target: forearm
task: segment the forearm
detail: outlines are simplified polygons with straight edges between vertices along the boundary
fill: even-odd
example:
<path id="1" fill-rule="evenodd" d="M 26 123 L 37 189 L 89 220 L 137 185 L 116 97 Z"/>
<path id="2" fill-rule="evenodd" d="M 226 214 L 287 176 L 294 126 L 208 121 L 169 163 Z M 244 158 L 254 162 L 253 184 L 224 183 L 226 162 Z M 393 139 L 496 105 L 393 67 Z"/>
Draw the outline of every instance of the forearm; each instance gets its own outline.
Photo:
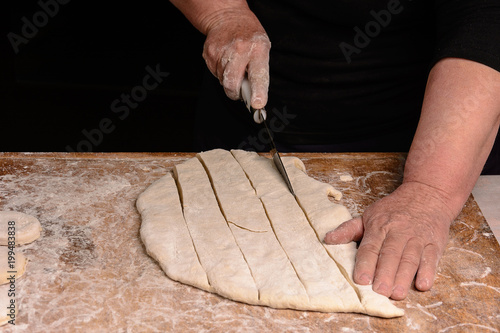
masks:
<path id="1" fill-rule="evenodd" d="M 494 142 L 500 121 L 500 73 L 486 66 L 474 62 L 461 59 L 447 58 L 437 63 L 430 73 L 419 124 L 405 167 L 404 183 L 418 183 L 435 188 L 452 216 L 458 214 L 471 191 L 480 173 Z"/>
<path id="2" fill-rule="evenodd" d="M 214 24 L 215 18 L 219 16 L 220 13 L 225 13 L 229 14 L 234 11 L 236 13 L 243 11 L 250 11 L 247 4 L 246 0 L 170 0 L 186 17 L 191 23 L 191 24 L 201 32 L 206 35 L 212 24 Z"/>
<path id="3" fill-rule="evenodd" d="M 271 44 L 265 30 L 255 15 L 249 8 L 246 0 L 170 0 L 180 10 L 197 29 L 207 36 L 204 44 L 203 55 L 208 68 L 214 76 L 218 78 L 228 97 L 237 101 L 240 97 L 241 83 L 246 75 L 251 84 L 251 105 L 256 109 L 262 108 L 266 105 L 269 82 L 269 52 Z"/>

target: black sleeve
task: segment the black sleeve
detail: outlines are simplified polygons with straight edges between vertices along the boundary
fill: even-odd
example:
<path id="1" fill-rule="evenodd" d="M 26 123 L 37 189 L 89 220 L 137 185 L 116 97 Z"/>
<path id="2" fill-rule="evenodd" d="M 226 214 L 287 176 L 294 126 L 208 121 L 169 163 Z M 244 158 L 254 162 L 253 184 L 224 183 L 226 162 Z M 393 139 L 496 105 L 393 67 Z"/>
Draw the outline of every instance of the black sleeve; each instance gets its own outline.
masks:
<path id="1" fill-rule="evenodd" d="M 436 30 L 436 47 L 433 60 L 431 63 L 432 66 L 441 59 L 447 57 L 463 58 L 484 64 L 500 72 L 500 0 L 435 0 Z"/>

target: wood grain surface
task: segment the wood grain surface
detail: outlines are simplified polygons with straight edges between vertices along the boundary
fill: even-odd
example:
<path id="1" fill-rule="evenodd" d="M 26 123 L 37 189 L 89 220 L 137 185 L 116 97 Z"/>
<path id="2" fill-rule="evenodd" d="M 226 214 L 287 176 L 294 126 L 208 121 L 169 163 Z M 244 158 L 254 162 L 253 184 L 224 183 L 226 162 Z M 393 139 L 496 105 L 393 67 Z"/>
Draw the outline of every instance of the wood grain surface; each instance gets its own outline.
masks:
<path id="1" fill-rule="evenodd" d="M 265 332 L 498 332 L 500 328 L 500 248 L 472 196 L 451 228 L 449 244 L 440 263 L 434 289 L 424 293 L 412 290 L 406 300 L 394 303 L 405 310 L 405 316 L 394 319 L 381 319 L 358 314 L 323 313 L 274 309 L 238 303 L 168 279 L 155 261 L 147 255 L 139 237 L 140 217 L 135 207 L 136 197 L 154 181 L 171 170 L 171 166 L 195 155 L 184 153 L 167 153 L 163 154 L 131 153 L 104 154 L 60 153 L 42 154 L 2 153 L 0 157 L 0 209 L 19 211 L 36 216 L 42 222 L 43 232 L 39 240 L 18 248 L 29 260 L 25 275 L 16 282 L 16 302 L 20 305 L 15 327 L 10 325 L 0 328 L 1 332 Z M 401 182 L 404 163 L 404 154 L 335 154 L 301 153 L 292 155 L 302 158 L 311 177 L 331 184 L 344 194 L 342 201 L 353 215 L 361 214 L 366 206 L 395 189 Z"/>

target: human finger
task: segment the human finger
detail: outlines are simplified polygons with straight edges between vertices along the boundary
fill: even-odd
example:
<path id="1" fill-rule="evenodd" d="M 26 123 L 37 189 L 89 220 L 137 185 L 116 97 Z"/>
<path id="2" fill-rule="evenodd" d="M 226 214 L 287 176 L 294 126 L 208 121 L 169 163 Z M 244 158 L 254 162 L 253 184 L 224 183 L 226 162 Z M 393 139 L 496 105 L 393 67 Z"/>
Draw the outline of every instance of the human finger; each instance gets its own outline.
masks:
<path id="1" fill-rule="evenodd" d="M 434 244 L 428 244 L 423 250 L 420 263 L 416 277 L 415 282 L 415 286 L 418 290 L 423 291 L 430 290 L 433 284 L 439 260 L 441 256 L 442 252 L 439 247 Z"/>
<path id="2" fill-rule="evenodd" d="M 380 231 L 376 232 L 365 230 L 363 239 L 362 239 L 357 251 L 354 272 L 353 276 L 354 282 L 363 285 L 367 285 L 373 282 L 375 272 L 381 248 L 386 234 Z"/>
<path id="3" fill-rule="evenodd" d="M 348 243 L 352 241 L 358 241 L 362 239 L 364 229 L 362 219 L 361 217 L 356 217 L 352 219 L 347 221 L 346 221 L 341 224 L 335 229 L 327 233 L 324 238 L 324 242 L 327 244 L 344 244 Z"/>
<path id="4" fill-rule="evenodd" d="M 248 63 L 248 56 L 244 54 L 234 54 L 230 61 L 228 61 L 223 71 L 221 84 L 222 83 L 224 90 L 226 94 L 230 99 L 237 100 L 240 98 L 240 94 L 241 84 L 245 75 L 246 70 Z"/>
<path id="5" fill-rule="evenodd" d="M 262 64 L 258 70 L 249 70 L 248 75 L 250 83 L 252 93 L 251 98 L 251 104 L 254 109 L 259 109 L 264 108 L 267 103 L 268 97 L 269 77 L 269 73 L 268 64 Z"/>
<path id="6" fill-rule="evenodd" d="M 405 299 L 407 295 L 419 266 L 424 246 L 421 240 L 412 237 L 406 244 L 399 265 L 394 282 L 394 286 L 392 290 L 391 298 L 397 300 Z"/>
<path id="7" fill-rule="evenodd" d="M 270 43 L 267 36 L 262 36 L 257 39 L 261 42 L 252 44 L 251 57 L 248 66 L 248 78 L 250 82 L 252 94 L 251 99 L 251 104 L 253 108 L 258 109 L 264 108 L 267 103 L 269 83 L 269 57 Z"/>
<path id="8" fill-rule="evenodd" d="M 375 275 L 373 281 L 373 290 L 378 293 L 388 297 L 391 296 L 395 278 L 406 242 L 406 239 L 399 234 L 393 234 L 389 233 L 385 239 L 381 247 L 376 265 Z"/>

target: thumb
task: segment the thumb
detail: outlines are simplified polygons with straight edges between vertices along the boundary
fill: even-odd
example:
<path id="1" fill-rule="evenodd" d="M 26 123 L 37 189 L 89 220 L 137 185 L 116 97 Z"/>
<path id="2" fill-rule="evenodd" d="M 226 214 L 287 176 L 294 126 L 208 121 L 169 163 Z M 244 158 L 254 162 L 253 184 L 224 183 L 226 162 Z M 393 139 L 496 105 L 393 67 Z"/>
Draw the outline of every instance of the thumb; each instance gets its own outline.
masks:
<path id="1" fill-rule="evenodd" d="M 345 222 L 340 225 L 335 229 L 329 232 L 325 236 L 324 241 L 326 244 L 330 244 L 334 245 L 339 244 L 344 244 L 348 243 L 352 241 L 358 241 L 362 238 L 364 230 L 362 219 L 362 217 L 356 217 L 352 219 Z"/>

